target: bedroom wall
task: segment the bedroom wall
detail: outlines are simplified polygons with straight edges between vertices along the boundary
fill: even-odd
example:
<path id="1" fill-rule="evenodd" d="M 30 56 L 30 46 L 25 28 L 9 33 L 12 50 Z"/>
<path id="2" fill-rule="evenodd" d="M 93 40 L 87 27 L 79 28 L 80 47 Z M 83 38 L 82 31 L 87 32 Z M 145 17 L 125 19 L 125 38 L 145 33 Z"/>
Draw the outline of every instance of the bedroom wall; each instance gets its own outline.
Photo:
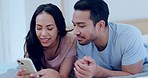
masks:
<path id="1" fill-rule="evenodd" d="M 148 0 L 104 0 L 108 3 L 110 10 L 110 19 L 111 21 L 124 20 L 134 19 L 143 18 L 148 18 L 148 4 L 147 6 Z"/>
<path id="2" fill-rule="evenodd" d="M 23 46 L 22 48 L 24 41 L 23 43 L 25 32 L 26 34 L 25 29 L 25 18 L 24 5 L 24 1 L 22 0 L 1 0 L 0 7 L 0 20 L 1 22 L 0 27 L 1 29 L 0 34 L 1 32 L 0 36 L 1 38 L 0 40 L 2 40 L 0 44 L 0 63 L 3 63 L 15 61 L 17 58 L 22 56 L 23 50 Z"/>
<path id="3" fill-rule="evenodd" d="M 106 1 L 109 7 L 110 11 L 109 21 L 115 21 L 128 20 L 135 19 L 144 18 L 148 18 L 148 10 L 145 9 L 148 9 L 148 4 L 147 6 L 148 0 L 105 0 L 105 3 Z M 32 15 L 37 6 L 41 4 L 42 3 L 48 3 L 50 2 L 55 4 L 59 7 L 61 7 L 61 8 L 66 19 L 65 18 L 67 26 L 67 27 L 71 27 L 72 26 L 72 22 L 71 22 L 74 9 L 73 11 L 73 8 L 74 4 L 79 0 L 60 0 L 62 1 L 56 0 L 42 0 L 44 1 L 39 0 L 33 1 L 35 0 L 25 0 L 26 18 L 26 22 L 27 26 L 29 26 L 29 23 Z M 28 29 L 28 27 L 26 28 Z M 64 5 L 61 5 L 62 4 Z"/>
<path id="4" fill-rule="evenodd" d="M 0 33 L 0 52 L 2 52 L 3 51 L 2 46 L 2 33 Z M 2 31 L 2 27 L 1 24 L 2 26 L 1 22 L 2 20 L 1 19 L 1 15 L 0 17 L 0 31 Z M 0 1 L 0 10 L 1 8 L 1 0 Z M 2 57 L 2 53 L 0 56 L 1 57 Z M 1 61 L 0 60 L 0 62 L 1 62 Z"/>
<path id="5" fill-rule="evenodd" d="M 147 6 L 148 0 L 105 0 L 103 1 L 107 2 L 108 6 L 109 6 L 110 12 L 109 20 L 112 21 L 126 20 L 135 19 L 144 18 L 148 18 L 148 4 Z M 64 5 L 65 10 L 64 8 L 66 19 L 67 19 L 66 22 L 67 20 L 67 25 L 70 26 L 73 24 L 71 23 L 73 11 L 73 6 L 76 1 L 79 1 L 77 0 L 71 0 L 73 1 L 68 0 L 64 0 L 65 7 Z"/>

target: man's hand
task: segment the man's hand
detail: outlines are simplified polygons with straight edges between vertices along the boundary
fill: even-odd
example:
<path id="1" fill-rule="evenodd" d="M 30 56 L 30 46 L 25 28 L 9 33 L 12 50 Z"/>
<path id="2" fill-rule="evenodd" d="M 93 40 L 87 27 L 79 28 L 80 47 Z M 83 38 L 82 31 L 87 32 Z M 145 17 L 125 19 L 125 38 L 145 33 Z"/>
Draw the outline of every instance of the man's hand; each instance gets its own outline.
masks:
<path id="1" fill-rule="evenodd" d="M 85 56 L 81 59 L 76 61 L 75 65 L 74 63 L 75 67 L 74 69 L 76 77 L 79 78 L 91 78 L 96 75 L 96 71 L 97 67 L 95 62 L 92 58 L 88 56 Z"/>

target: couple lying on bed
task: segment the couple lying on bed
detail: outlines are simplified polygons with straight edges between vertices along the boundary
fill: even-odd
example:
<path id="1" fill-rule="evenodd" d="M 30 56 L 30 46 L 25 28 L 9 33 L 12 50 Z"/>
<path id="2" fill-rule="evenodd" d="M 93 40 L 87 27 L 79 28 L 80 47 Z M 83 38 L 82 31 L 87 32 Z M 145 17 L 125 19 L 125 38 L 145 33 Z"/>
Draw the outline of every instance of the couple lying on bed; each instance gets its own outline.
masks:
<path id="1" fill-rule="evenodd" d="M 74 35 L 65 30 L 66 26 L 64 18 L 60 9 L 56 6 L 52 4 L 43 4 L 38 7 L 34 13 L 32 17 L 30 25 L 30 29 L 26 37 L 25 49 L 25 57 L 30 58 L 33 62 L 35 66 L 38 71 L 37 73 L 33 73 L 26 75 L 22 75 L 27 69 L 20 69 L 17 74 L 17 78 L 25 78 L 23 77 L 33 78 L 39 75 L 43 78 L 69 78 L 71 72 L 73 68 L 75 77 L 80 78 L 104 77 L 121 76 L 125 76 L 140 73 L 142 69 L 143 64 L 147 62 L 147 59 L 146 59 L 148 51 L 142 40 L 140 31 L 136 28 L 130 25 L 122 24 L 108 23 L 109 10 L 107 4 L 102 0 L 93 0 L 95 1 L 87 0 L 79 0 L 74 6 L 74 12 L 72 21 L 74 26 L 73 33 L 74 31 Z"/>

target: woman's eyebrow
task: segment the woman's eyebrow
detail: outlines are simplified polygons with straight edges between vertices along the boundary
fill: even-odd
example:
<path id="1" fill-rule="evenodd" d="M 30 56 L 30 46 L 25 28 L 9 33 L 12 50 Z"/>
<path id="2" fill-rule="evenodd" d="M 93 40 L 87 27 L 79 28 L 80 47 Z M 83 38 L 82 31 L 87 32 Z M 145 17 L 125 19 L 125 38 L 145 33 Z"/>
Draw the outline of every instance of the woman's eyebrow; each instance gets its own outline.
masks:
<path id="1" fill-rule="evenodd" d="M 37 24 L 35 25 L 40 26 L 41 26 L 43 25 Z"/>
<path id="2" fill-rule="evenodd" d="M 50 24 L 46 25 L 46 27 L 53 26 L 55 25 L 53 24 Z"/>

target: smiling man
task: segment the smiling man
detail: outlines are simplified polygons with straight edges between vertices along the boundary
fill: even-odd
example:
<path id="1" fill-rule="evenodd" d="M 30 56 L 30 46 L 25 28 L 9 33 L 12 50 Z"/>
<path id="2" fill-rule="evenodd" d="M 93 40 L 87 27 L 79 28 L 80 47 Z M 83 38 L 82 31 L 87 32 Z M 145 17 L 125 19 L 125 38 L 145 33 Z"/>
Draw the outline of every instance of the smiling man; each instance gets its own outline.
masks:
<path id="1" fill-rule="evenodd" d="M 75 63 L 75 69 L 74 67 L 75 74 L 77 78 L 81 78 L 102 77 L 123 76 L 124 76 L 136 74 L 142 72 L 142 67 L 145 62 L 146 62 L 146 58 L 148 54 L 148 50 L 142 40 L 141 36 L 141 32 L 136 28 L 134 26 L 123 24 L 108 23 L 109 10 L 107 4 L 102 0 L 79 0 L 74 6 L 75 11 L 74 12 L 72 21 L 74 25 L 74 33 L 77 37 L 78 42 L 77 47 L 77 53 L 78 59 Z"/>

